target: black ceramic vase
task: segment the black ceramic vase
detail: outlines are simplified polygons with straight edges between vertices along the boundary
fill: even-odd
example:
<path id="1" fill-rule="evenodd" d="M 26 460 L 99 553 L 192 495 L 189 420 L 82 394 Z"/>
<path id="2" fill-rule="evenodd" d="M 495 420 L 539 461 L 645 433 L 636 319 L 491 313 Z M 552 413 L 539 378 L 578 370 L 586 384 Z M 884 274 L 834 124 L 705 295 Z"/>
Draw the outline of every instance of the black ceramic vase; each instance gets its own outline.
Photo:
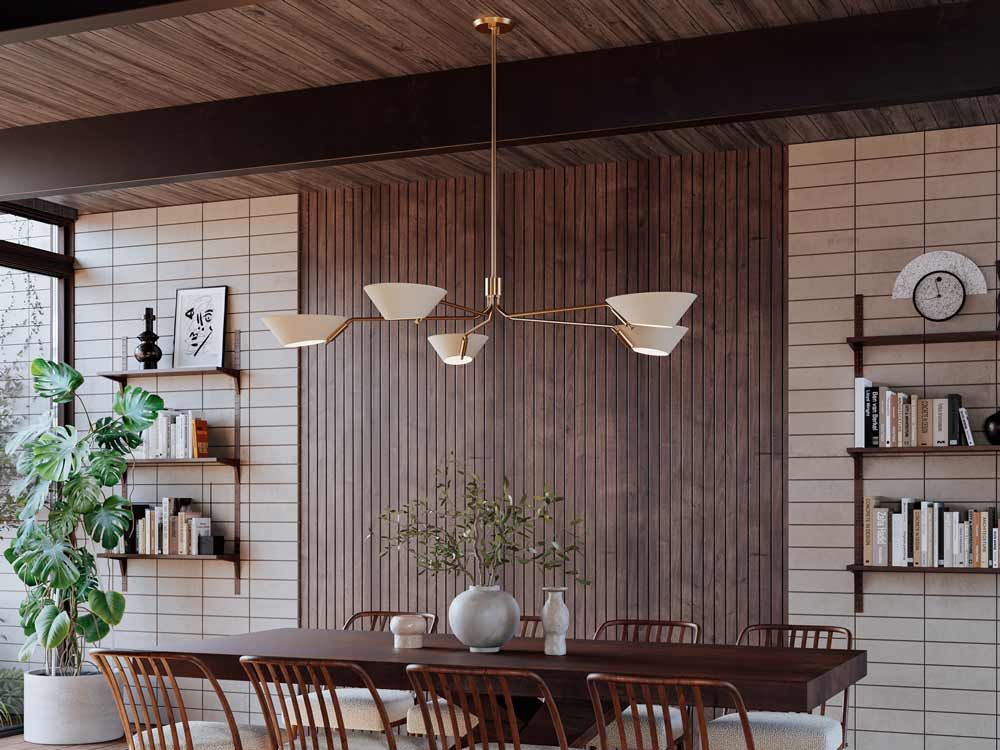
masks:
<path id="1" fill-rule="evenodd" d="M 157 317 L 153 314 L 153 308 L 146 307 L 144 316 L 146 328 L 138 337 L 140 343 L 134 351 L 134 356 L 144 369 L 156 369 L 158 361 L 162 358 L 162 349 L 155 343 L 159 337 L 153 330 L 153 323 Z"/>
<path id="2" fill-rule="evenodd" d="M 988 442 L 993 445 L 1000 445 L 1000 412 L 996 412 L 990 416 L 984 421 L 983 428 L 985 436 Z"/>

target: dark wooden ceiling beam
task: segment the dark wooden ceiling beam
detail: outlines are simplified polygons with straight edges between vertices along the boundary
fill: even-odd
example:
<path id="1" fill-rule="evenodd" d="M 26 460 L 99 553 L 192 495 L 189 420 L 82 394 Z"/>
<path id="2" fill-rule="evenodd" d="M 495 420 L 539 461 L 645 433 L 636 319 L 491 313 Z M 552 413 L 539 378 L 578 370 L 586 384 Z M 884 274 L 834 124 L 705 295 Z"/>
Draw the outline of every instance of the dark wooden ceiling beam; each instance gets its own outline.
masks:
<path id="1" fill-rule="evenodd" d="M 996 66 L 996 39 L 1000 38 L 1000 1 L 980 0 L 976 2 L 502 64 L 499 77 L 501 147 L 630 133 L 902 104 L 1000 93 L 1000 66 Z M 488 68 L 477 67 L 86 119 L 0 130 L 0 200 L 119 188 L 206 178 L 484 149 L 488 135 Z"/>
<path id="2" fill-rule="evenodd" d="M 83 0 L 52 2 L 18 2 L 13 0 L 0 6 L 0 45 L 78 33 L 181 16 L 257 3 L 260 0 L 180 0 L 173 2 L 158 0 Z"/>

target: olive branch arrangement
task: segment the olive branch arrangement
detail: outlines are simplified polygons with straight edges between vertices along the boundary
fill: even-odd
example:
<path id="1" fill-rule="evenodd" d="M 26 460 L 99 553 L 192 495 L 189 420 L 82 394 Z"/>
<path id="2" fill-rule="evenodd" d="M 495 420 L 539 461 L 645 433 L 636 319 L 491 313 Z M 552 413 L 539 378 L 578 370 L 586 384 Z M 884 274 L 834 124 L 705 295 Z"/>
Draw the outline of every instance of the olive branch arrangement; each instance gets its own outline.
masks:
<path id="1" fill-rule="evenodd" d="M 434 497 L 417 499 L 380 513 L 381 558 L 396 552 L 407 553 L 414 559 L 419 572 L 463 574 L 477 586 L 498 585 L 505 568 L 512 563 L 536 567 L 544 571 L 559 571 L 582 586 L 590 583 L 577 564 L 583 545 L 583 518 L 575 517 L 559 525 L 554 512 L 565 500 L 545 487 L 540 495 L 514 495 L 508 480 L 504 479 L 500 495 L 491 498 L 482 477 L 453 460 L 437 470 Z"/>

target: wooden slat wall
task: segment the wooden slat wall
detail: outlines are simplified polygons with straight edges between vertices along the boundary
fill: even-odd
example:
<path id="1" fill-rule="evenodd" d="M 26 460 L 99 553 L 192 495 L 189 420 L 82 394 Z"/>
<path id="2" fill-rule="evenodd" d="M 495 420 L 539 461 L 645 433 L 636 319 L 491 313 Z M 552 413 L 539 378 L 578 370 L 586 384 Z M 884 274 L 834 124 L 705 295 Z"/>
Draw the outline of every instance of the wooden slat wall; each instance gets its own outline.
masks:
<path id="1" fill-rule="evenodd" d="M 548 484 L 567 498 L 567 512 L 587 518 L 586 570 L 595 583 L 570 592 L 574 633 L 587 637 L 603 619 L 631 616 L 691 619 L 703 625 L 706 641 L 732 641 L 748 622 L 784 620 L 786 610 L 785 409 L 785 149 L 777 148 L 529 171 L 504 176 L 500 190 L 501 266 L 508 310 L 597 302 L 614 293 L 660 289 L 693 291 L 700 296 L 685 322 L 692 330 L 668 360 L 633 355 L 602 330 L 510 323 L 492 325 L 489 344 L 472 365 L 452 369 L 441 364 L 426 340 L 429 325 L 381 324 L 354 328 L 334 344 L 301 352 L 301 623 L 308 627 L 338 627 L 355 610 L 371 608 L 429 609 L 443 615 L 460 582 L 417 575 L 409 560 L 396 556 L 381 559 L 367 532 L 382 508 L 433 490 L 434 469 L 453 451 L 497 485 L 507 475 L 517 491 L 535 492 Z M 479 306 L 487 267 L 487 186 L 482 176 L 304 194 L 301 201 L 301 308 L 304 312 L 373 314 L 362 285 L 378 281 L 408 280 L 445 286 L 455 301 Z M 529 614 L 541 608 L 543 575 L 519 567 L 504 582 Z"/>

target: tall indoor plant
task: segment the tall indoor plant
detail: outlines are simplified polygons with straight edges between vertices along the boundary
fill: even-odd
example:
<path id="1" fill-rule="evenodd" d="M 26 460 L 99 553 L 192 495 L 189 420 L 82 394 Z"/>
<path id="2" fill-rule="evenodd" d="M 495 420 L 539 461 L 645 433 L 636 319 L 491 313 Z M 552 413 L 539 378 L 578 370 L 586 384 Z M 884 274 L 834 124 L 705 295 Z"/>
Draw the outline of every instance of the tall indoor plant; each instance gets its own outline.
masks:
<path id="1" fill-rule="evenodd" d="M 463 575 L 471 585 L 453 600 L 448 611 L 449 625 L 457 637 L 473 651 L 494 652 L 516 633 L 521 611 L 514 597 L 499 588 L 504 570 L 514 563 L 575 578 L 581 585 L 590 583 L 575 565 L 581 547 L 582 517 L 559 524 L 554 514 L 563 499 L 546 488 L 538 495 L 514 495 L 506 478 L 499 496 L 491 496 L 482 477 L 453 461 L 438 472 L 434 499 L 421 498 L 380 514 L 382 555 L 398 550 L 412 555 L 419 571 Z"/>
<path id="2" fill-rule="evenodd" d="M 21 507 L 16 535 L 4 555 L 28 591 L 19 608 L 21 626 L 26 638 L 20 657 L 27 661 L 37 647 L 43 648 L 45 669 L 29 672 L 25 681 L 25 739 L 40 742 L 92 742 L 113 739 L 122 733 L 110 692 L 97 671 L 85 668 L 85 645 L 101 640 L 124 616 L 125 600 L 119 592 L 101 590 L 94 556 L 86 541 L 108 550 L 114 549 L 133 522 L 129 500 L 111 491 L 121 483 L 131 451 L 142 443 L 142 433 L 153 423 L 164 404 L 160 397 L 131 386 L 115 394 L 111 415 L 92 422 L 76 392 L 85 380 L 79 372 L 65 364 L 36 358 L 30 365 L 34 391 L 52 404 L 53 410 L 23 426 L 7 443 L 6 452 L 15 459 L 19 478 L 10 491 Z M 88 430 L 56 424 L 54 407 L 77 400 L 87 418 Z M 94 704 L 106 698 L 106 705 Z"/>

